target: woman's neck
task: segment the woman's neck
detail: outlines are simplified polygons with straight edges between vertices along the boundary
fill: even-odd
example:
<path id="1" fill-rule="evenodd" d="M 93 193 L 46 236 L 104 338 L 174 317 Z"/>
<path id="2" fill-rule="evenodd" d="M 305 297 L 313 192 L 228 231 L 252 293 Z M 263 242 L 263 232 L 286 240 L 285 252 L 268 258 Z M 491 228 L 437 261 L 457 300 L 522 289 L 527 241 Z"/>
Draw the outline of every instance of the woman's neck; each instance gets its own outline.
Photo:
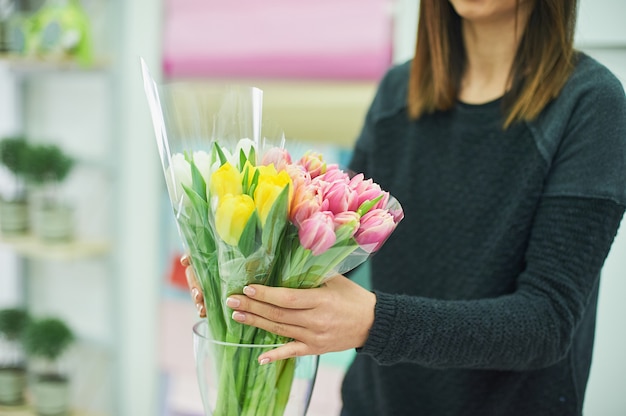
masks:
<path id="1" fill-rule="evenodd" d="M 463 20 L 462 29 L 467 61 L 460 88 L 459 99 L 465 103 L 478 104 L 488 102 L 503 96 L 510 86 L 510 73 L 520 39 L 528 17 L 520 12 L 517 22 L 513 21 L 497 21 L 477 23 Z"/>

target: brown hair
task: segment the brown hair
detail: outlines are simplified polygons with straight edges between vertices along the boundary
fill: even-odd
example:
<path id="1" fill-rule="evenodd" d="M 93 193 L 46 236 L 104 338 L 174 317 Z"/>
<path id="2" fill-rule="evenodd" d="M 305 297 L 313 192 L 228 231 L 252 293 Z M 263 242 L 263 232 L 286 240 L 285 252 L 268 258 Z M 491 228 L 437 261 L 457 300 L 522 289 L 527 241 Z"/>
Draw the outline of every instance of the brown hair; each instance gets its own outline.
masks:
<path id="1" fill-rule="evenodd" d="M 577 0 L 533 0 L 532 10 L 522 37 L 509 75 L 511 88 L 507 92 L 503 101 L 505 115 L 504 128 L 515 122 L 534 119 L 550 101 L 558 95 L 573 68 L 574 49 L 573 43 L 577 6 Z M 466 62 L 466 58 L 461 30 L 461 19 L 447 0 L 421 0 L 415 57 L 412 63 L 409 85 L 408 102 L 409 115 L 416 119 L 426 113 L 451 109 L 456 103 Z M 518 9 L 520 0 L 516 0 Z"/>

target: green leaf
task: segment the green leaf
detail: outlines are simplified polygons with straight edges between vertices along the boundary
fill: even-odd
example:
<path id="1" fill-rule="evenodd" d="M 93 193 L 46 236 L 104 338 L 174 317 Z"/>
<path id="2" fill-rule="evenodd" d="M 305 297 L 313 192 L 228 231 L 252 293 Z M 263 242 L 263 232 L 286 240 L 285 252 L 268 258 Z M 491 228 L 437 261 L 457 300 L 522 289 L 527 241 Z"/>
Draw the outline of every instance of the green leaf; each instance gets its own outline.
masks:
<path id="1" fill-rule="evenodd" d="M 368 200 L 362 203 L 357 210 L 357 213 L 361 216 L 362 216 L 371 210 L 371 208 L 379 202 L 383 197 L 382 193 L 381 195 L 380 195 L 376 198 L 375 199 L 370 201 Z"/>
<path id="2" fill-rule="evenodd" d="M 239 240 L 238 247 L 243 255 L 243 256 L 248 257 L 255 250 L 257 243 L 256 239 L 256 235 L 259 224 L 259 218 L 257 212 L 255 210 L 248 221 L 241 235 Z"/>
<path id="3" fill-rule="evenodd" d="M 194 189 L 187 186 L 183 184 L 182 186 L 190 201 L 192 207 L 198 218 L 200 218 L 203 225 L 208 226 L 208 216 L 209 206 L 206 197 L 203 197 L 197 193 Z"/>
<path id="4" fill-rule="evenodd" d="M 217 153 L 220 160 L 220 166 L 226 163 L 228 160 L 220 146 L 217 142 L 214 142 L 214 148 Z"/>
<path id="5" fill-rule="evenodd" d="M 239 159 L 239 163 L 240 169 L 243 169 L 245 165 L 245 162 L 248 160 L 243 150 L 244 149 L 240 149 Z"/>
<path id="6" fill-rule="evenodd" d="M 259 173 L 258 169 L 256 169 L 254 174 L 249 186 L 248 195 L 254 198 L 254 193 L 258 185 L 258 181 L 260 173 Z"/>
<path id="7" fill-rule="evenodd" d="M 207 201 L 206 183 L 201 173 L 193 161 L 189 164 L 191 165 L 192 181 L 192 187 L 196 194 L 204 200 Z"/>
<path id="8" fill-rule="evenodd" d="M 288 212 L 288 205 L 289 201 L 288 197 L 289 193 L 289 187 L 287 184 L 283 189 L 277 198 L 269 212 L 262 232 L 262 242 L 264 246 L 268 247 L 268 252 L 275 253 L 278 242 L 287 222 Z"/>
<path id="9" fill-rule="evenodd" d="M 248 191 L 249 186 L 248 181 L 249 173 L 249 169 L 245 168 L 244 167 L 243 172 L 242 183 L 243 193 L 247 195 L 252 196 Z"/>
<path id="10" fill-rule="evenodd" d="M 253 145 L 250 149 L 250 154 L 248 155 L 248 159 L 253 166 L 255 166 L 257 165 L 256 160 L 256 151 L 254 146 Z"/>

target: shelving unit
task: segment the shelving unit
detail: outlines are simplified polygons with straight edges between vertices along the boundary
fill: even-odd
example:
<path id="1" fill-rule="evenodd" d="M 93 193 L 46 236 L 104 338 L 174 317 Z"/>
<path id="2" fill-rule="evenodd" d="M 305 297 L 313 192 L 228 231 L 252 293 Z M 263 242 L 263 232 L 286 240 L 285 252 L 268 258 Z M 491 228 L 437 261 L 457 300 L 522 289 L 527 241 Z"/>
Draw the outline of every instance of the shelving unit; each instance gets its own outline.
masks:
<path id="1" fill-rule="evenodd" d="M 113 59 L 101 58 L 86 68 L 69 59 L 41 59 L 0 53 L 0 63 L 15 86 L 14 105 L 18 132 L 34 142 L 58 144 L 77 161 L 67 181 L 60 185 L 65 198 L 71 201 L 75 212 L 76 239 L 66 242 L 46 242 L 34 235 L 12 236 L 0 235 L 0 247 L 14 254 L 19 266 L 17 280 L 22 292 L 21 301 L 33 316 L 55 316 L 67 321 L 81 347 L 80 360 L 87 360 L 88 365 L 75 365 L 69 370 L 73 411 L 67 416 L 111 416 L 117 414 L 118 399 L 115 385 L 120 375 L 115 360 L 118 355 L 117 346 L 115 293 L 116 289 L 113 232 L 117 182 L 114 166 L 116 104 L 114 66 Z M 36 414 L 30 405 L 18 407 L 0 407 L 0 416 L 32 416 Z M 96 294 L 87 304 L 80 294 L 91 291 Z M 98 366 L 98 376 L 92 375 L 89 366 Z"/>

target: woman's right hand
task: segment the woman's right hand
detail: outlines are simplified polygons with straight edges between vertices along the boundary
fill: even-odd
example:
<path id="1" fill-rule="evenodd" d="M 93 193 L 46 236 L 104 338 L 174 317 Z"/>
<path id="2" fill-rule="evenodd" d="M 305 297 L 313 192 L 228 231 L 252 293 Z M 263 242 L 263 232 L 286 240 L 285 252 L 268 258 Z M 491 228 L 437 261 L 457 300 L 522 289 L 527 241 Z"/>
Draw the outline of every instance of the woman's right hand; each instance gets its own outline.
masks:
<path id="1" fill-rule="evenodd" d="M 192 300 L 194 303 L 198 312 L 198 315 L 202 318 L 206 317 L 206 312 L 204 304 L 204 300 L 200 286 L 192 267 L 190 263 L 190 259 L 188 255 L 183 255 L 181 258 L 181 263 L 185 268 L 185 273 L 187 281 L 188 286 L 191 292 Z"/>

